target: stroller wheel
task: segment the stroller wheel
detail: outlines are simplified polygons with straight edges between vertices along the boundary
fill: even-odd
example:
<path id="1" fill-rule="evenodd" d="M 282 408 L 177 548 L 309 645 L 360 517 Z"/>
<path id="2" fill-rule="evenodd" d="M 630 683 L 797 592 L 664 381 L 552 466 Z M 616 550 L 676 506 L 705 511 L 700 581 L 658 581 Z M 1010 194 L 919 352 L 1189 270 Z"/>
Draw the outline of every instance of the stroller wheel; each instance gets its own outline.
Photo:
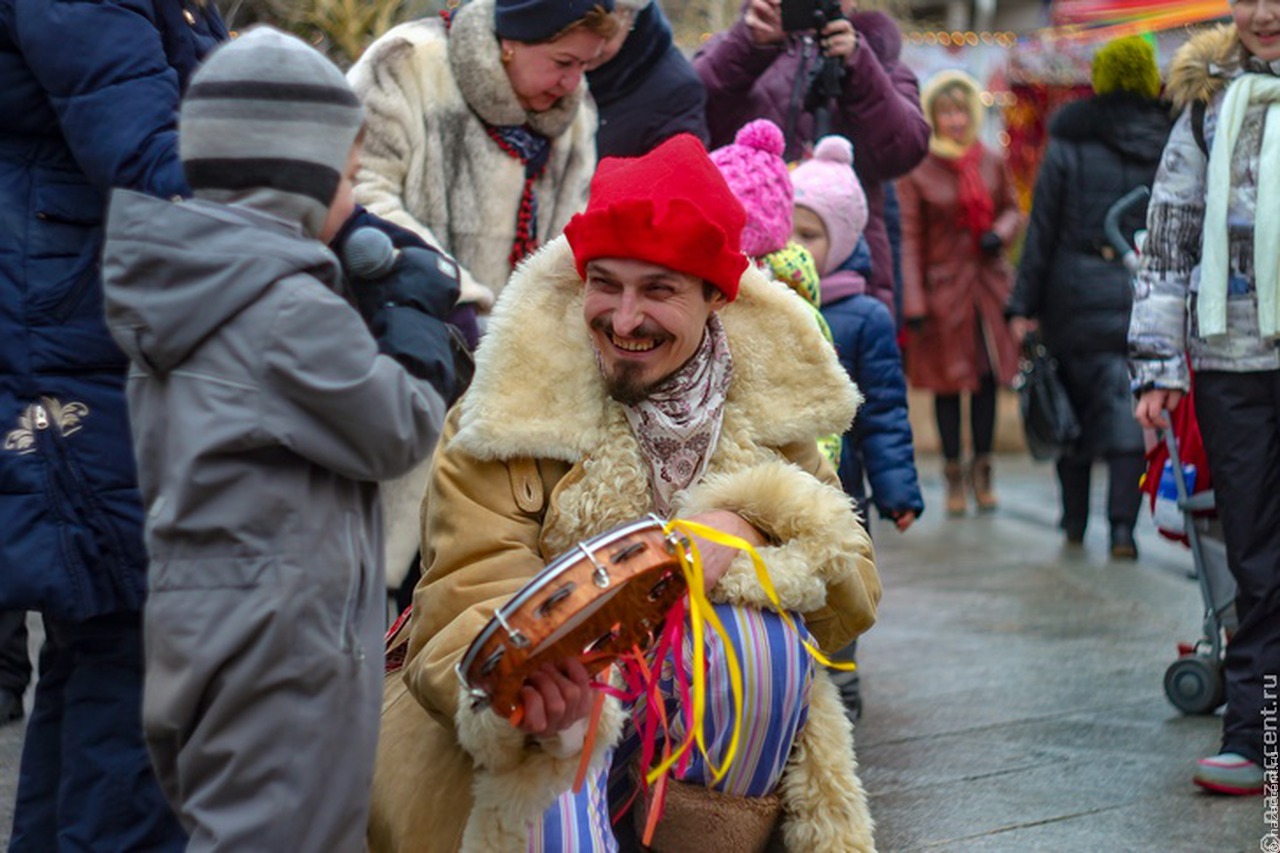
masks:
<path id="1" fill-rule="evenodd" d="M 1164 687 L 1167 698 L 1178 710 L 1188 714 L 1210 714 L 1225 702 L 1225 684 L 1219 662 L 1200 655 L 1189 654 L 1181 657 L 1167 668 L 1164 678 Z"/>

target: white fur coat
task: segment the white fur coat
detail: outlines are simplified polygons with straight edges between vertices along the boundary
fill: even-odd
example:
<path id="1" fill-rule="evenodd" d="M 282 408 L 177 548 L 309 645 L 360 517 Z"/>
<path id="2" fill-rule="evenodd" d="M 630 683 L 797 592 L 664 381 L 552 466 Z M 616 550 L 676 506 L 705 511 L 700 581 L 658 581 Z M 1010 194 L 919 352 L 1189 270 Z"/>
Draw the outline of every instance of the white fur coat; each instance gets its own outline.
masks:
<path id="1" fill-rule="evenodd" d="M 584 207 L 596 161 L 597 114 L 583 84 L 548 111 L 528 112 L 519 104 L 502 65 L 499 42 L 493 32 L 494 0 L 474 0 L 455 11 L 449 32 L 438 16 L 398 25 L 373 43 L 347 75 L 366 108 L 367 128 L 355 192 L 356 200 L 374 213 L 411 230 L 454 257 L 464 270 L 462 301 L 474 301 L 487 309 L 510 275 L 508 257 L 516 231 L 516 219 L 524 181 L 524 169 L 520 162 L 500 149 L 488 135 L 481 120 L 497 126 L 526 124 L 552 139 L 551 158 L 535 186 L 538 203 L 538 236 L 544 243 L 558 235 L 571 216 Z"/>

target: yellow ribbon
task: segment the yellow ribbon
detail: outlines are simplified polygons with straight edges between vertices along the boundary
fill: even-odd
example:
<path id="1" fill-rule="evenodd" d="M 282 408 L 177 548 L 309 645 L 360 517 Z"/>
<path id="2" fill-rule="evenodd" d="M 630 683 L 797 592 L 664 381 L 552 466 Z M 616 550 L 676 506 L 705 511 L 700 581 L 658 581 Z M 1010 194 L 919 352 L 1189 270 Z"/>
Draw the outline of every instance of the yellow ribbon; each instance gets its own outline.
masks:
<path id="1" fill-rule="evenodd" d="M 664 526 L 664 533 L 674 540 L 688 588 L 693 649 L 693 701 L 692 728 L 679 748 L 646 775 L 651 786 L 679 760 L 695 742 L 706 761 L 716 783 L 723 778 L 739 747 L 743 699 L 742 671 L 729 636 L 706 594 L 702 560 L 694 538 L 700 538 L 713 543 L 748 553 L 762 588 L 786 626 L 795 634 L 811 657 L 824 666 L 845 671 L 855 670 L 855 663 L 831 661 L 821 650 L 802 635 L 782 603 L 762 558 L 753 546 L 747 541 L 709 526 L 681 519 L 673 519 Z M 721 637 L 735 710 L 733 730 L 721 766 L 717 767 L 708 753 L 702 726 L 706 709 L 705 658 L 706 624 Z M 674 537 L 675 533 L 685 534 L 685 539 Z"/>

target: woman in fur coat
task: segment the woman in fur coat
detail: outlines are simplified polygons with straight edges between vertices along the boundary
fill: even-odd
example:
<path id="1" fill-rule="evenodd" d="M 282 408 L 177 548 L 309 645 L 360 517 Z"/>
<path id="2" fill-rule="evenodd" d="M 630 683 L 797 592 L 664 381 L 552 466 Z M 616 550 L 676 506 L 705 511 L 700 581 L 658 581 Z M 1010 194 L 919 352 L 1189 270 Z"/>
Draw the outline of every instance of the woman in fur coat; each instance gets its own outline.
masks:
<path id="1" fill-rule="evenodd" d="M 1220 752 L 1199 762 L 1192 779 L 1203 788 L 1230 794 L 1261 794 L 1264 784 L 1264 698 L 1274 703 L 1276 673 L 1280 673 L 1280 397 L 1280 297 L 1276 248 L 1280 241 L 1276 204 L 1280 166 L 1272 114 L 1280 98 L 1280 4 L 1277 0 L 1236 0 L 1231 9 L 1234 24 L 1197 35 L 1176 54 L 1166 90 L 1182 113 L 1171 132 L 1153 187 L 1143 265 L 1137 277 L 1128 340 L 1139 423 L 1166 427 L 1165 411 L 1174 408 L 1190 385 L 1188 366 L 1195 371 L 1195 409 L 1208 458 L 1230 566 L 1238 585 L 1236 604 L 1239 626 L 1227 646 L 1225 661 L 1226 703 Z"/>
<path id="2" fill-rule="evenodd" d="M 1009 383 L 1016 371 L 1017 347 L 1004 319 L 1004 307 L 1013 285 L 1012 270 L 1003 253 L 1014 240 L 1022 222 L 1009 171 L 1001 153 L 985 147 L 978 138 L 983 115 L 977 82 L 961 71 L 945 71 L 933 77 L 922 93 L 924 112 L 931 125 L 930 152 L 918 168 L 897 183 L 902 233 L 903 315 L 911 330 L 904 357 L 912 386 L 935 392 L 936 416 L 945 464 L 947 513 L 962 516 L 967 509 L 966 473 L 980 511 L 996 508 L 990 453 L 994 436 L 997 385 Z M 960 404 L 963 393 L 969 393 L 973 459 L 968 473 L 961 466 Z"/>
<path id="3" fill-rule="evenodd" d="M 446 17 L 425 18 L 395 27 L 372 45 L 348 74 L 351 84 L 366 106 L 367 125 L 355 198 L 371 212 L 413 232 L 458 260 L 462 301 L 487 312 L 518 261 L 561 231 L 568 219 L 585 204 L 590 177 L 596 167 L 596 114 L 582 79 L 618 28 L 611 0 L 473 0 Z M 388 588 L 397 589 L 414 569 L 420 544 L 417 521 L 429 465 L 425 464 L 384 486 Z"/>
<path id="4" fill-rule="evenodd" d="M 618 29 L 610 0 L 474 0 L 446 16 L 421 19 L 395 27 L 371 45 L 348 75 L 366 108 L 368 123 L 356 192 L 357 201 L 374 213 L 408 229 L 454 257 L 462 268 L 462 299 L 487 310 L 519 261 L 561 231 L 568 219 L 585 204 L 589 181 L 596 164 L 596 112 L 585 92 L 584 72 Z"/>

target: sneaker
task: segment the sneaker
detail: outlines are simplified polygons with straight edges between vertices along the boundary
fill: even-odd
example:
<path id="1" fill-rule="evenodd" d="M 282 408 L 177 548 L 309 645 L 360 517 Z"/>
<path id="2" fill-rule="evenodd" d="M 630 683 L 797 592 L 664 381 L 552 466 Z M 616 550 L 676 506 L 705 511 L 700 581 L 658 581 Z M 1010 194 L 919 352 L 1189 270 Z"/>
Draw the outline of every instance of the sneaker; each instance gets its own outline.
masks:
<path id="1" fill-rule="evenodd" d="M 1223 753 L 1199 761 L 1193 779 L 1197 785 L 1214 792 L 1233 795 L 1254 795 L 1263 793 L 1264 771 L 1261 766 L 1235 753 Z"/>

